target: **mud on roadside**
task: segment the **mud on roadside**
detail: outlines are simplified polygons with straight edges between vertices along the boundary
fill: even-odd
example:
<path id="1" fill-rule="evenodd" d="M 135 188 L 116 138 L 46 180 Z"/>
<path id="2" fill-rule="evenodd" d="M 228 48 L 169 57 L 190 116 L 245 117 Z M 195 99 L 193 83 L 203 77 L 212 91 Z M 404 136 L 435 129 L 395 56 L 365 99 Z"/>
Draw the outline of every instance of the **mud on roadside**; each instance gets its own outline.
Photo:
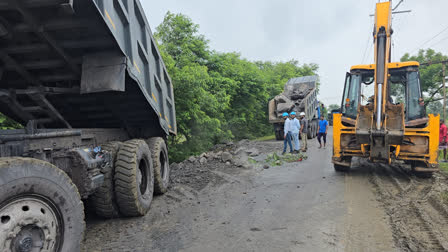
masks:
<path id="1" fill-rule="evenodd" d="M 87 214 L 87 230 L 81 251 L 146 251 L 150 248 L 157 250 L 169 243 L 175 248 L 181 238 L 186 240 L 194 238 L 190 232 L 189 228 L 195 221 L 201 213 L 183 213 L 184 208 L 200 212 L 199 208 L 190 207 L 196 205 L 204 205 L 214 204 L 212 199 L 207 199 L 210 193 L 227 184 L 236 184 L 250 187 L 252 179 L 256 173 L 263 170 L 264 160 L 267 155 L 275 151 L 279 151 L 279 142 L 257 142 L 245 140 L 236 143 L 230 143 L 218 145 L 211 150 L 198 156 L 192 157 L 178 164 L 172 164 L 170 177 L 171 183 L 168 192 L 163 195 L 155 197 L 150 210 L 146 216 L 139 218 L 126 218 L 105 220 L 95 216 L 91 209 Z M 180 221 L 176 216 L 183 216 L 188 215 Z M 173 232 L 167 236 L 167 232 Z M 175 250 L 181 249 L 182 245 Z"/>
<path id="2" fill-rule="evenodd" d="M 376 191 L 377 199 L 383 206 L 389 219 L 396 245 L 402 251 L 448 251 L 448 177 L 439 173 L 434 174 L 431 178 L 421 178 L 417 177 L 411 172 L 410 168 L 403 165 L 394 165 L 390 167 L 385 165 L 374 166 L 370 165 L 370 179 Z"/>

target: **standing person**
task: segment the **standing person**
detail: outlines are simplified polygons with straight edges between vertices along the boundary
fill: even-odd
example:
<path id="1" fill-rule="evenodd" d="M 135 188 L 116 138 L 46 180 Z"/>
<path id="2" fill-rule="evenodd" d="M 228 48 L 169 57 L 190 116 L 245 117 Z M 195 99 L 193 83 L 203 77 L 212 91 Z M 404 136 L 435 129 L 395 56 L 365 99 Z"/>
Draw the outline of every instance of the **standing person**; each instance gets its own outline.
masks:
<path id="1" fill-rule="evenodd" d="M 446 152 L 447 147 L 448 137 L 447 131 L 447 127 L 443 119 L 440 120 L 439 137 L 439 150 L 443 150 L 443 161 L 441 162 L 447 162 L 446 160 L 447 150 Z"/>
<path id="2" fill-rule="evenodd" d="M 301 127 L 300 121 L 296 118 L 296 112 L 292 112 L 290 113 L 291 117 L 291 125 L 290 123 L 291 128 L 291 132 L 294 143 L 294 153 L 298 153 L 300 150 L 299 134 Z"/>
<path id="3" fill-rule="evenodd" d="M 306 118 L 305 117 L 306 114 L 303 112 L 301 112 L 300 115 L 300 124 L 301 122 L 300 134 L 302 141 L 302 151 L 305 152 L 307 151 L 307 138 L 308 122 Z"/>
<path id="4" fill-rule="evenodd" d="M 284 126 L 284 147 L 282 155 L 284 155 L 286 152 L 287 148 L 287 144 L 289 144 L 290 149 L 290 153 L 292 153 L 293 149 L 291 141 L 291 125 L 290 127 L 291 121 L 288 116 L 290 115 L 286 112 L 284 114 L 283 112 Z"/>
<path id="5" fill-rule="evenodd" d="M 328 122 L 324 119 L 324 115 L 321 115 L 318 127 L 318 138 L 317 138 L 320 145 L 319 148 L 322 148 L 321 138 L 323 137 L 324 145 L 324 149 L 326 146 L 326 138 L 328 126 Z"/>

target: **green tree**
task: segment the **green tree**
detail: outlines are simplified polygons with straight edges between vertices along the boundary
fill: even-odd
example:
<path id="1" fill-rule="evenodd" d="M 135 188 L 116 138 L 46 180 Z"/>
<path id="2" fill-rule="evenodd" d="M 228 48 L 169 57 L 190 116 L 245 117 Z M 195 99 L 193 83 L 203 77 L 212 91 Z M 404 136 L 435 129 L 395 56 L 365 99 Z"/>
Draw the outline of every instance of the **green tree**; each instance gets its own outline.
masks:
<path id="1" fill-rule="evenodd" d="M 438 114 L 442 115 L 443 113 L 443 104 L 439 101 L 435 101 L 428 104 L 427 109 L 427 113 L 432 114 Z"/>
<path id="2" fill-rule="evenodd" d="M 426 96 L 426 100 L 425 98 L 427 104 L 443 99 L 444 98 L 440 95 L 442 88 L 442 64 L 432 64 L 428 65 L 423 65 L 419 67 L 421 83 L 422 90 Z M 448 57 L 439 52 L 435 52 L 433 49 L 429 49 L 425 50 L 421 49 L 417 55 L 411 55 L 407 53 L 401 58 L 401 61 L 417 61 L 421 63 L 439 62 L 443 60 L 447 60 Z"/>
<path id="3" fill-rule="evenodd" d="M 340 108 L 340 105 L 334 104 L 332 104 L 328 106 L 328 110 L 330 111 L 335 110 Z"/>
<path id="4" fill-rule="evenodd" d="M 168 12 L 165 17 L 163 23 L 157 27 L 155 35 L 165 64 L 173 82 L 175 98 L 178 129 L 178 136 L 170 138 L 170 155 L 172 161 L 179 161 L 188 156 L 197 154 L 226 139 L 232 139 L 253 138 L 272 134 L 273 128 L 268 122 L 268 111 L 267 106 L 270 99 L 282 92 L 284 84 L 291 78 L 306 75 L 315 75 L 318 69 L 316 64 L 299 65 L 297 59 L 286 62 L 252 62 L 243 58 L 237 53 L 219 53 L 210 49 L 208 40 L 198 32 L 199 26 L 186 16 L 181 14 L 173 14 Z"/>
<path id="5" fill-rule="evenodd" d="M 23 126 L 22 125 L 18 123 L 1 113 L 0 114 L 0 128 L 1 130 L 10 129 L 16 129 L 23 128 Z"/>

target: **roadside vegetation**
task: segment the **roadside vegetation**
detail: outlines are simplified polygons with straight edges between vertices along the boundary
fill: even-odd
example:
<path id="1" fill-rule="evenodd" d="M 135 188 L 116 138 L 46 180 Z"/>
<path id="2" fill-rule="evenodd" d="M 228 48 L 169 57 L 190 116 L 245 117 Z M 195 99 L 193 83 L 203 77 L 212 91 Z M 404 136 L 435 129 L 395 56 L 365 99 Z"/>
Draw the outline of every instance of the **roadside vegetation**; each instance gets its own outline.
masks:
<path id="1" fill-rule="evenodd" d="M 177 162 L 189 156 L 200 154 L 216 144 L 226 140 L 254 139 L 261 137 L 272 135 L 273 131 L 272 125 L 268 124 L 268 111 L 267 104 L 270 99 L 282 92 L 284 85 L 289 78 L 317 74 L 318 64 L 300 64 L 296 59 L 285 62 L 252 61 L 242 58 L 240 54 L 235 52 L 218 52 L 212 49 L 208 40 L 199 33 L 199 27 L 188 16 L 168 12 L 163 21 L 156 29 L 155 35 L 174 87 L 178 132 L 178 136 L 170 139 L 170 155 L 171 161 Z"/>

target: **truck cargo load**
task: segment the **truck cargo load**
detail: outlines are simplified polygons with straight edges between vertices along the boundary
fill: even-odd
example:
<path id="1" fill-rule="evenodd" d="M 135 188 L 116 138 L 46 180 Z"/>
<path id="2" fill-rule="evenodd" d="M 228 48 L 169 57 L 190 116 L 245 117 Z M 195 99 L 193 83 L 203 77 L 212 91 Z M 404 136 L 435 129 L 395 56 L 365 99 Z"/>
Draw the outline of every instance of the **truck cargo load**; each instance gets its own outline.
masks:
<path id="1" fill-rule="evenodd" d="M 312 76 L 308 76 L 293 78 L 286 83 L 284 88 L 284 92 L 273 98 L 269 103 L 269 122 L 273 124 L 277 141 L 283 139 L 284 134 L 283 129 L 284 122 L 281 115 L 285 112 L 289 113 L 294 112 L 300 115 L 300 112 L 304 112 L 305 116 L 308 120 L 308 138 L 314 138 L 317 134 L 317 122 L 318 118 L 317 111 L 318 106 L 316 85 L 319 79 L 317 75 Z"/>

